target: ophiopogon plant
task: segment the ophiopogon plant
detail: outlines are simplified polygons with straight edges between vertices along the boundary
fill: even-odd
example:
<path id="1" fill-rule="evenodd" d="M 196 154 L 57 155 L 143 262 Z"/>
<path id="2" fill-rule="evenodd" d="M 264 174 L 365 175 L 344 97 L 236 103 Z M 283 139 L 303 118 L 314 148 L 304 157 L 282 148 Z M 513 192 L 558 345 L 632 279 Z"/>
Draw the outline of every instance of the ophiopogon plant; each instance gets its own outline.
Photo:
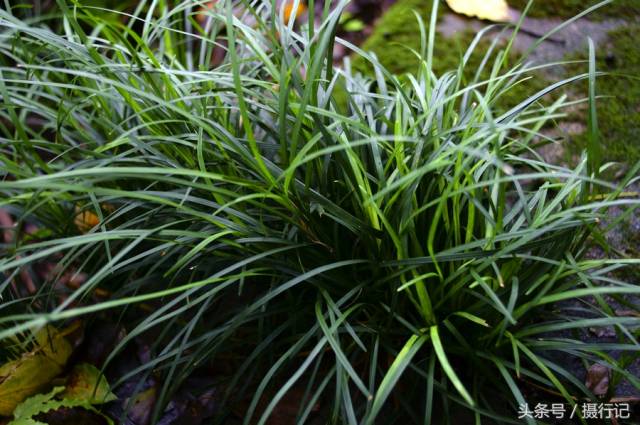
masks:
<path id="1" fill-rule="evenodd" d="M 224 362 L 227 372 L 210 377 L 223 401 L 217 420 L 224 421 L 235 405 L 242 406 L 244 423 L 263 423 L 294 393 L 297 424 L 316 416 L 327 423 L 448 423 L 470 415 L 480 422 L 517 423 L 515 411 L 536 389 L 571 404 L 595 397 L 566 359 L 603 364 L 638 388 L 639 380 L 624 369 L 639 349 L 634 331 L 638 318 L 617 316 L 611 302 L 629 305 L 640 287 L 620 280 L 614 272 L 639 264 L 636 259 L 585 258 L 591 236 L 605 244 L 597 223 L 612 205 L 630 209 L 639 203 L 623 191 L 637 179 L 637 164 L 616 184 L 601 179 L 595 110 L 597 73 L 592 54 L 590 72 L 559 81 L 507 110 L 500 103 L 506 92 L 552 64 L 513 63 L 497 36 L 486 52 L 474 52 L 483 30 L 453 71 L 438 76 L 433 73 L 437 1 L 428 25 L 422 25 L 421 67 L 416 75 L 394 76 L 373 57 L 335 36 L 343 3 L 318 7 L 310 0 L 306 20 L 269 1 L 141 2 L 129 11 L 119 12 L 58 0 L 54 23 L 47 18 L 18 20 L 8 7 L 0 12 L 0 119 L 2 179 L 0 205 L 17 223 L 2 248 L 2 339 L 52 323 L 116 319 L 128 331 L 104 364 L 105 370 L 134 339 L 152 334 L 151 360 L 119 380 L 156 378 L 158 389 L 152 422 L 158 421 L 172 396 L 190 376 Z M 548 163 L 536 148 L 554 141 L 545 130 L 579 101 L 588 104 L 592 143 L 576 166 Z M 351 73 L 348 62 L 334 67 L 331 50 L 339 43 L 370 61 L 376 75 L 372 78 Z M 614 327 L 616 342 L 586 342 L 581 334 L 589 327 Z M 590 94 L 582 101 L 568 100 L 562 90 L 580 79 L 589 82 Z M 481 54 L 490 78 L 464 68 L 471 54 Z M 65 274 L 86 274 L 86 280 L 72 288 L 57 284 Z M 39 264 L 53 261 L 57 265 L 47 276 L 36 273 Z M 29 294 L 21 283 L 26 270 L 38 291 Z"/>

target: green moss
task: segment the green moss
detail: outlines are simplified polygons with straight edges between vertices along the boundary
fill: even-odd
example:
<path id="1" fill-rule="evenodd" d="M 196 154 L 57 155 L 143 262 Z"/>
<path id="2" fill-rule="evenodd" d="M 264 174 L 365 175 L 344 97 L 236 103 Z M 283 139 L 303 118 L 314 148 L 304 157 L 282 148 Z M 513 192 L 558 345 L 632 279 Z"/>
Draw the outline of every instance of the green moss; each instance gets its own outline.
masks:
<path id="1" fill-rule="evenodd" d="M 420 50 L 420 27 L 414 11 L 418 13 L 427 27 L 430 20 L 432 2 L 421 0 L 399 0 L 387 11 L 375 26 L 372 34 L 361 47 L 366 51 L 375 53 L 380 63 L 390 71 L 396 74 L 415 73 L 418 69 L 419 62 L 414 52 Z M 459 63 L 467 48 L 475 35 L 471 32 L 461 32 L 450 38 L 444 38 L 441 34 L 436 34 L 436 43 L 434 47 L 434 71 L 439 75 L 447 71 L 457 69 Z M 364 61 L 360 58 L 353 64 L 358 69 L 365 72 L 370 71 Z M 439 16 L 449 10 L 442 3 L 439 8 Z"/>
<path id="2" fill-rule="evenodd" d="M 551 17 L 564 19 L 572 17 L 592 6 L 600 2 L 600 0 L 591 0 L 587 1 L 581 0 L 535 0 L 528 14 L 529 17 L 542 18 Z M 620 17 L 631 16 L 640 14 L 640 1 L 636 0 L 614 0 L 614 2 L 599 9 L 590 15 L 590 19 L 598 20 L 613 17 Z M 513 8 L 523 10 L 529 0 L 508 0 L 508 2 Z"/>
<path id="3" fill-rule="evenodd" d="M 398 0 L 378 22 L 372 34 L 362 46 L 363 50 L 375 53 L 380 63 L 390 71 L 398 75 L 418 72 L 419 60 L 414 51 L 420 51 L 420 26 L 414 12 L 419 14 L 426 26 L 430 20 L 432 2 L 421 0 Z M 437 76 L 448 71 L 456 70 L 475 35 L 471 30 L 458 33 L 451 37 L 436 34 L 434 53 L 433 69 Z M 501 97 L 499 106 L 506 108 L 513 106 L 536 91 L 548 86 L 544 78 L 537 77 L 515 86 Z M 489 35 L 475 47 L 475 49 L 466 66 L 464 76 L 468 79 L 474 75 L 491 43 Z M 354 69 L 370 75 L 374 74 L 370 64 L 361 58 L 355 58 Z M 481 79 L 488 79 L 492 63 L 491 59 L 481 75 Z M 439 10 L 439 16 L 450 11 L 442 3 Z M 517 55 L 512 53 L 510 59 L 514 62 Z"/>
<path id="4" fill-rule="evenodd" d="M 598 69 L 617 74 L 598 79 L 598 94 L 611 97 L 598 100 L 599 122 L 602 142 L 605 146 L 604 152 L 607 160 L 637 161 L 640 157 L 640 80 L 620 76 L 619 74 L 640 76 L 640 52 L 637 47 L 640 24 L 635 24 L 610 32 L 610 47 L 598 51 Z M 382 65 L 396 74 L 415 73 L 418 68 L 418 59 L 411 49 L 420 50 L 420 28 L 413 11 L 417 11 L 426 24 L 429 20 L 432 3 L 421 0 L 399 0 L 380 20 L 373 33 L 363 45 L 363 49 L 375 53 Z M 434 50 L 434 70 L 437 75 L 456 68 L 474 35 L 470 32 L 462 32 L 452 38 L 445 38 L 438 33 Z M 580 0 L 543 1 L 539 0 L 531 8 L 537 16 L 548 14 L 561 17 L 571 16 L 589 6 Z M 549 84 L 544 78 L 534 78 L 511 89 L 501 100 L 501 107 L 509 107 L 533 92 Z M 624 13 L 628 16 L 640 15 L 640 0 L 618 0 L 598 12 L 600 17 L 606 14 Z M 470 75 L 474 72 L 488 44 L 487 40 L 478 46 L 467 67 Z M 576 136 L 572 149 L 567 152 L 569 158 L 578 149 L 585 148 L 586 135 Z M 354 68 L 369 75 L 373 72 L 364 60 L 356 59 Z M 567 68 L 568 75 L 586 71 L 586 66 Z M 526 4 L 526 0 L 510 0 L 510 4 L 516 7 Z M 573 118 L 586 123 L 585 113 L 581 112 Z M 446 7 L 441 6 L 441 13 L 447 11 Z M 584 86 L 582 96 L 587 92 Z"/>
<path id="5" fill-rule="evenodd" d="M 420 0 L 400 0 L 393 5 L 380 19 L 376 25 L 372 34 L 361 47 L 366 51 L 375 53 L 382 65 L 394 73 L 399 74 L 417 71 L 418 61 L 415 55 L 410 49 L 420 49 L 420 27 L 413 11 L 418 13 L 426 24 L 429 20 L 431 3 Z M 369 73 L 370 70 L 361 58 L 357 58 L 354 64 L 356 69 Z M 441 61 L 440 55 L 437 55 L 439 64 Z M 446 55 L 445 59 L 450 60 L 450 55 Z"/>
<path id="6" fill-rule="evenodd" d="M 638 47 L 638 34 L 640 30 L 640 23 L 620 28 L 609 33 L 609 42 L 606 48 L 601 48 L 597 53 L 597 69 L 611 74 L 598 78 L 596 88 L 596 93 L 604 98 L 597 100 L 597 108 L 601 142 L 605 147 L 603 151 L 607 160 L 625 161 L 631 164 L 640 159 L 640 51 Z M 586 144 L 586 135 L 577 137 L 578 147 L 582 149 Z M 573 72 L 586 70 L 586 65 L 570 70 Z"/>
<path id="7" fill-rule="evenodd" d="M 414 11 L 418 13 L 426 24 L 429 22 L 432 2 L 423 0 L 398 0 L 382 17 L 376 25 L 372 34 L 363 45 L 364 50 L 374 52 L 383 66 L 395 73 L 400 74 L 417 71 L 418 61 L 411 49 L 418 50 L 420 46 L 420 29 Z M 444 42 L 441 35 L 436 43 L 435 50 L 434 70 L 438 74 L 456 67 L 474 35 L 470 32 L 462 32 Z M 568 18 L 599 2 L 601 0 L 536 0 L 529 12 L 530 16 Z M 640 0 L 617 0 L 590 15 L 595 19 L 616 16 L 633 16 L 640 15 Z M 507 0 L 512 7 L 523 10 L 528 0 Z M 367 66 L 363 60 L 357 60 L 354 65 L 358 70 L 366 72 Z M 442 1 L 439 9 L 440 15 L 450 11 Z M 478 63 L 479 59 L 474 62 L 472 58 L 469 68 Z M 482 46 L 479 46 L 478 51 L 483 51 Z"/>
<path id="8" fill-rule="evenodd" d="M 622 241 L 612 244 L 614 248 L 618 250 L 627 258 L 640 258 L 640 233 L 633 227 L 633 218 L 628 218 L 619 225 L 619 226 L 623 236 Z M 630 282 L 638 281 L 640 278 L 640 268 L 632 266 L 628 266 L 614 271 L 613 275 L 620 280 Z"/>

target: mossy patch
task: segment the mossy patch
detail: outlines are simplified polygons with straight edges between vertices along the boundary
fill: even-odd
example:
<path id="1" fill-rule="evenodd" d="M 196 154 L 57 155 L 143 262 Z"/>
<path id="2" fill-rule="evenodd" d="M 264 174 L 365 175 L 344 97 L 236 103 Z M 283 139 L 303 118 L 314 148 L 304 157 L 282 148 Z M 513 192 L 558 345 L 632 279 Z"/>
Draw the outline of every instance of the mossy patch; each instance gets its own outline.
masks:
<path id="1" fill-rule="evenodd" d="M 381 17 L 372 34 L 363 44 L 362 49 L 375 54 L 379 62 L 392 73 L 399 75 L 408 73 L 415 74 L 418 70 L 420 60 L 416 54 L 420 49 L 420 25 L 415 13 L 420 16 L 425 25 L 427 32 L 431 13 L 432 2 L 421 0 L 399 0 Z M 433 71 L 439 76 L 448 71 L 456 70 L 475 36 L 472 30 L 458 32 L 449 38 L 437 33 L 434 49 Z M 544 78 L 537 76 L 514 86 L 501 96 L 499 108 L 509 108 L 549 84 Z M 465 68 L 464 77 L 468 79 L 473 77 L 491 43 L 491 35 L 486 35 L 475 48 Z M 353 63 L 354 69 L 369 75 L 374 75 L 371 65 L 359 56 Z M 489 60 L 480 76 L 481 80 L 488 79 L 493 61 Z M 451 11 L 442 3 L 439 8 L 439 17 Z M 513 51 L 509 56 L 509 61 L 513 63 L 519 55 Z"/>
<path id="2" fill-rule="evenodd" d="M 610 97 L 598 99 L 599 126 L 606 160 L 623 160 L 632 163 L 640 159 L 640 51 L 637 47 L 640 24 L 634 24 L 609 32 L 609 43 L 598 51 L 598 70 L 615 73 L 598 79 L 597 90 L 598 95 Z M 412 50 L 420 50 L 420 27 L 413 10 L 420 15 L 427 26 L 431 11 L 431 2 L 420 0 L 398 0 L 379 21 L 372 34 L 362 46 L 363 50 L 375 53 L 380 63 L 390 71 L 400 75 L 417 71 L 420 62 Z M 438 33 L 434 50 L 434 70 L 437 75 L 456 68 L 474 36 L 473 32 L 467 30 L 447 39 Z M 538 1 L 531 8 L 539 16 L 547 13 L 557 17 L 571 16 L 591 5 L 581 1 L 563 0 L 558 2 Z M 499 107 L 510 107 L 534 92 L 547 86 L 550 82 L 542 77 L 536 77 L 514 87 L 501 98 Z M 627 17 L 640 16 L 640 1 L 619 0 L 598 11 L 598 16 L 625 12 Z M 488 39 L 477 47 L 467 66 L 467 74 L 473 75 L 489 43 Z M 586 146 L 586 135 L 574 136 L 567 153 L 568 158 Z M 354 69 L 372 75 L 371 67 L 359 57 L 354 63 Z M 567 67 L 566 74 L 571 75 L 586 71 L 586 65 Z M 572 119 L 586 123 L 586 117 L 581 109 Z M 527 0 L 509 0 L 514 7 L 525 5 Z M 573 55 L 567 59 L 586 59 L 586 54 Z M 586 85 L 579 87 L 581 96 L 586 95 Z M 440 4 L 440 15 L 448 11 L 445 5 Z M 517 52 L 510 55 L 515 60 Z M 488 69 L 482 77 L 487 77 Z"/>
<path id="3" fill-rule="evenodd" d="M 381 64 L 394 73 L 400 74 L 417 71 L 418 63 L 415 53 L 410 50 L 418 50 L 420 46 L 420 27 L 415 15 L 417 12 L 427 26 L 430 19 L 432 2 L 423 0 L 398 0 L 377 22 L 371 35 L 362 46 L 365 51 L 370 51 L 376 54 Z M 444 41 L 442 36 L 436 41 L 435 50 L 434 71 L 438 74 L 448 70 L 455 69 L 474 36 L 472 31 L 460 32 Z M 551 17 L 565 19 L 572 17 L 599 2 L 594 0 L 536 0 L 529 11 L 530 17 Z M 614 2 L 603 7 L 589 15 L 591 19 L 601 19 L 611 17 L 625 17 L 640 16 L 640 0 L 615 0 Z M 529 0 L 507 0 L 513 8 L 523 10 Z M 454 13 L 447 7 L 445 2 L 441 0 L 439 8 L 439 17 L 446 13 Z M 354 64 L 357 70 L 366 71 L 366 66 L 362 59 Z M 480 45 L 477 51 L 482 51 L 482 45 Z M 474 66 L 473 59 L 468 66 Z"/>
<path id="4" fill-rule="evenodd" d="M 420 27 L 414 12 L 418 13 L 427 26 L 430 19 L 431 9 L 431 2 L 420 0 L 399 0 L 385 13 L 375 25 L 373 33 L 365 42 L 362 47 L 365 51 L 375 53 L 381 64 L 390 71 L 396 74 L 413 73 L 417 71 L 419 61 L 411 49 L 418 51 L 420 47 Z M 434 65 L 436 72 L 455 68 L 459 57 L 465 52 L 460 47 L 453 49 L 449 45 L 445 52 L 436 51 Z M 366 73 L 370 70 L 364 60 L 358 57 L 354 63 L 355 68 Z M 436 43 L 436 47 L 441 47 L 442 43 Z M 454 40 L 446 44 L 455 44 Z"/>
<path id="5" fill-rule="evenodd" d="M 600 2 L 600 0 L 591 0 L 587 1 L 581 0 L 535 0 L 528 13 L 528 17 L 539 18 L 559 18 L 564 19 L 572 17 Z M 597 10 L 589 15 L 589 19 L 598 20 L 614 17 L 620 17 L 631 16 L 640 14 L 640 2 L 637 0 L 615 0 L 615 1 Z M 522 11 L 530 0 L 507 0 L 511 7 Z"/>
<path id="6" fill-rule="evenodd" d="M 640 52 L 638 48 L 640 24 L 634 24 L 614 30 L 609 33 L 609 40 L 605 47 L 601 47 L 597 53 L 597 70 L 609 73 L 597 79 L 596 93 L 603 98 L 597 99 L 597 108 L 601 142 L 605 148 L 603 150 L 606 160 L 624 161 L 631 163 L 640 160 Z M 577 137 L 577 147 L 582 149 L 586 144 L 586 135 Z M 586 64 L 570 70 L 572 72 L 585 72 Z M 579 59 L 587 59 L 583 56 Z"/>

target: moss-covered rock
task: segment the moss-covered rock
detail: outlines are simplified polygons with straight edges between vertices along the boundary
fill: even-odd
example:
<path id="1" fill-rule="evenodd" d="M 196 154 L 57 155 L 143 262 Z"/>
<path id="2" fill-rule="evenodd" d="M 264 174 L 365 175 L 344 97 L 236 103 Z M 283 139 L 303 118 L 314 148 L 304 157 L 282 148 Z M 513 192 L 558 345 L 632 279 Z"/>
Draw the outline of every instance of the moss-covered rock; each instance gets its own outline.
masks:
<path id="1" fill-rule="evenodd" d="M 417 72 L 420 61 L 416 54 L 420 49 L 420 25 L 415 13 L 420 16 L 428 30 L 431 12 L 432 2 L 421 0 L 398 0 L 380 19 L 376 25 L 372 34 L 362 46 L 363 50 L 374 53 L 381 64 L 390 71 L 398 75 Z M 475 36 L 475 31 L 468 29 L 447 37 L 437 33 L 434 50 L 433 71 L 439 76 L 448 71 L 456 70 Z M 499 107 L 507 108 L 513 106 L 536 91 L 546 87 L 547 81 L 541 75 L 516 85 L 501 97 Z M 475 74 L 491 42 L 491 35 L 487 35 L 476 47 L 465 68 L 464 77 L 470 80 Z M 357 57 L 353 65 L 355 69 L 369 75 L 373 74 L 372 67 L 363 58 Z M 480 76 L 481 79 L 489 79 L 492 63 L 490 59 Z M 442 1 L 439 8 L 439 20 L 446 13 L 452 13 Z M 510 62 L 515 62 L 519 54 L 513 51 L 509 57 Z M 502 40 L 502 47 L 506 44 L 506 40 Z"/>
<path id="2" fill-rule="evenodd" d="M 427 28 L 430 20 L 432 2 L 421 0 L 399 0 L 382 16 L 376 24 L 372 34 L 362 46 L 363 50 L 375 53 L 380 63 L 390 71 L 396 74 L 415 73 L 418 69 L 419 61 L 414 51 L 420 51 L 420 27 L 416 14 L 418 14 Z M 473 39 L 474 35 L 472 31 L 464 31 L 444 40 L 444 36 L 438 35 L 434 49 L 434 59 L 433 68 L 437 75 L 453 69 L 456 69 L 469 44 Z M 369 70 L 363 59 L 359 58 L 353 65 L 358 69 L 365 72 Z M 439 18 L 449 10 L 443 3 L 439 7 Z M 470 63 L 470 68 L 474 65 Z"/>
<path id="3" fill-rule="evenodd" d="M 564 19 L 572 17 L 594 5 L 602 0 L 535 0 L 527 16 L 538 18 L 560 18 Z M 614 0 L 614 2 L 603 7 L 594 12 L 590 15 L 590 19 L 603 19 L 613 17 L 626 17 L 640 14 L 640 1 L 636 0 Z M 526 6 L 529 0 L 508 0 L 511 7 L 521 10 Z"/>
<path id="4" fill-rule="evenodd" d="M 597 79 L 596 93 L 603 98 L 597 100 L 597 108 L 601 142 L 606 147 L 603 151 L 607 160 L 617 160 L 632 163 L 640 159 L 640 50 L 638 46 L 640 30 L 640 24 L 633 24 L 610 32 L 608 44 L 597 51 L 597 70 L 610 73 Z M 586 135 L 577 138 L 579 148 L 586 145 Z M 574 72 L 586 70 L 586 64 L 570 70 Z"/>
<path id="5" fill-rule="evenodd" d="M 380 63 L 392 72 L 398 74 L 417 71 L 418 61 L 415 55 L 410 49 L 418 50 L 420 46 L 420 27 L 414 12 L 418 13 L 425 23 L 429 21 L 431 2 L 420 0 L 399 0 L 377 22 L 371 35 L 362 46 L 363 50 L 375 53 Z M 455 62 L 451 59 L 457 58 L 458 54 L 451 53 L 443 56 L 438 54 L 436 63 L 439 67 L 446 68 L 446 61 L 450 66 Z M 366 73 L 369 69 L 362 59 L 358 57 L 353 67 Z"/>
<path id="6" fill-rule="evenodd" d="M 609 43 L 598 51 L 598 69 L 616 74 L 599 78 L 597 86 L 598 95 L 609 97 L 598 100 L 599 126 L 606 160 L 621 160 L 634 162 L 640 158 L 640 51 L 638 47 L 640 24 L 634 24 L 612 31 L 609 35 Z M 427 26 L 430 18 L 432 2 L 421 0 L 398 0 L 379 21 L 372 34 L 362 46 L 364 50 L 375 53 L 381 64 L 395 74 L 416 73 L 420 62 L 412 50 L 420 50 L 420 27 L 414 12 L 418 13 Z M 437 75 L 450 70 L 456 69 L 474 35 L 472 31 L 462 31 L 450 38 L 438 35 L 435 46 L 433 67 Z M 569 17 L 596 3 L 575 0 L 538 0 L 532 7 L 533 16 Z M 548 85 L 548 80 L 540 76 L 514 87 L 501 100 L 503 108 L 510 107 L 528 95 Z M 628 19 L 634 16 L 640 16 L 640 0 L 618 0 L 597 12 L 595 16 L 604 17 L 617 14 Z M 473 75 L 489 42 L 488 40 L 478 45 L 467 66 L 468 76 Z M 587 136 L 579 134 L 571 144 L 567 159 L 585 146 Z M 355 61 L 354 68 L 367 74 L 373 73 L 369 65 L 360 58 Z M 579 109 L 571 119 L 582 122 L 586 121 L 585 110 Z M 586 65 L 567 67 L 566 74 L 586 71 Z M 577 86 L 575 96 L 586 96 L 586 86 Z M 523 7 L 528 0 L 509 0 L 514 7 Z M 586 59 L 586 54 L 572 56 L 567 59 Z M 441 3 L 440 16 L 449 10 Z M 513 52 L 512 59 L 518 55 Z"/>

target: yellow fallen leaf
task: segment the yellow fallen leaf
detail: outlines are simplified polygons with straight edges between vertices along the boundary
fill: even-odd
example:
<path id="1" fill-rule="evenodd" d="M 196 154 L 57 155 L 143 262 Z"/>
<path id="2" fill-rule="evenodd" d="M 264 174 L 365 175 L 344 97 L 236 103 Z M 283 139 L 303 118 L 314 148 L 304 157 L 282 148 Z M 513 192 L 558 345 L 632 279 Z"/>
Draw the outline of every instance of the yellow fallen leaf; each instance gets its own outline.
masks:
<path id="1" fill-rule="evenodd" d="M 449 7 L 457 13 L 469 16 L 476 16 L 481 19 L 486 19 L 491 21 L 500 22 L 509 21 L 509 6 L 505 0 L 446 0 Z"/>
<path id="2" fill-rule="evenodd" d="M 82 363 L 74 367 L 69 376 L 62 397 L 68 399 L 89 404 L 102 404 L 117 399 L 117 398 L 110 390 L 107 380 L 95 366 L 86 363 Z"/>
<path id="3" fill-rule="evenodd" d="M 76 206 L 75 211 L 76 215 L 75 216 L 74 222 L 76 226 L 81 232 L 86 233 L 101 222 L 99 218 L 96 213 L 86 210 L 82 211 L 80 207 Z"/>
<path id="4" fill-rule="evenodd" d="M 288 0 L 284 6 L 284 18 L 285 22 L 288 22 L 294 10 L 295 0 Z M 294 18 L 296 19 L 300 17 L 307 9 L 306 5 L 300 1 Z"/>
<path id="5" fill-rule="evenodd" d="M 609 389 L 610 369 L 603 365 L 597 363 L 590 366 L 587 372 L 587 375 L 585 385 L 588 389 L 592 391 L 594 395 L 599 396 L 605 396 Z"/>
<path id="6" fill-rule="evenodd" d="M 35 346 L 33 350 L 22 355 L 19 359 L 6 363 L 0 367 L 0 416 L 11 416 L 16 406 L 28 397 L 37 393 L 47 386 L 51 380 L 62 372 L 67 361 L 72 352 L 72 346 L 53 326 L 47 326 L 36 334 L 34 340 Z"/>

